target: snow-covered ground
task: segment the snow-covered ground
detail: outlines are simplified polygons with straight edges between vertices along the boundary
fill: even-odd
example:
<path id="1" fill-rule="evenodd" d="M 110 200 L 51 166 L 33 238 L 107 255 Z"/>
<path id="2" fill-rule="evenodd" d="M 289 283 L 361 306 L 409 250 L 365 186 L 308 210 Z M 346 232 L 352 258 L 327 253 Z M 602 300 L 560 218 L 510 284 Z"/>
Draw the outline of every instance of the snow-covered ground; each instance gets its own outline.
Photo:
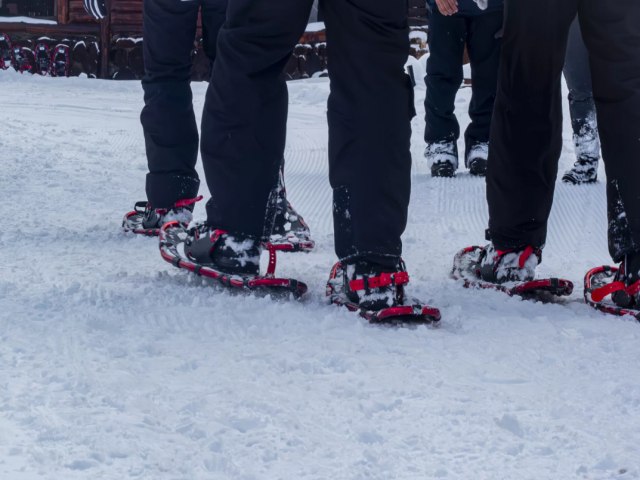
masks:
<path id="1" fill-rule="evenodd" d="M 293 480 L 348 480 L 427 479 L 495 480 L 640 479 L 640 325 L 632 320 L 604 316 L 583 304 L 581 282 L 586 269 L 607 262 L 604 171 L 598 184 L 581 188 L 558 184 L 541 274 L 561 274 L 575 281 L 577 289 L 568 300 L 554 304 L 532 303 L 495 292 L 466 290 L 447 277 L 455 251 L 471 243 L 482 243 L 487 218 L 483 181 L 463 171 L 454 179 L 431 179 L 422 156 L 424 86 L 416 87 L 417 118 L 413 121 L 413 190 L 409 225 L 404 238 L 406 259 L 412 278 L 411 293 L 441 307 L 443 319 L 439 328 L 392 329 L 371 326 L 355 315 L 325 303 L 323 286 L 334 259 L 327 165 L 325 105 L 329 85 L 326 78 L 292 82 L 286 178 L 290 199 L 310 224 L 318 246 L 315 253 L 280 258 L 280 273 L 304 279 L 311 289 L 306 301 L 281 303 L 222 292 L 160 260 L 156 239 L 121 234 L 120 219 L 144 194 L 146 162 L 139 116 L 143 97 L 140 83 L 32 77 L 0 70 L 0 187 L 4 225 L 0 231 L 0 479 Z M 565 119 L 565 144 L 560 167 L 564 169 L 574 161 L 569 124 Z M 464 127 L 470 89 L 461 90 L 457 103 Z M 206 84 L 194 84 L 196 108 L 201 111 Z M 204 217 L 203 201 L 196 207 L 196 218 Z"/>

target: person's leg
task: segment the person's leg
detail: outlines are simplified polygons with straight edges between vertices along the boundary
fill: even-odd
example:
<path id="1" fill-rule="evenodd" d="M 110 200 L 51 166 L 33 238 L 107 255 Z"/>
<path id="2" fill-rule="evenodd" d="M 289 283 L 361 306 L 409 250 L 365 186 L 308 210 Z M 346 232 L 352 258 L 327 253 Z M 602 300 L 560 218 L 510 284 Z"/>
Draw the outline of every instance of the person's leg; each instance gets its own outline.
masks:
<path id="1" fill-rule="evenodd" d="M 406 226 L 410 189 L 410 120 L 415 114 L 411 81 L 404 68 L 409 47 L 407 11 L 405 3 L 386 0 L 326 0 L 324 4 L 331 85 L 331 91 L 328 103 L 330 182 L 334 192 L 334 221 L 336 253 L 340 260 L 348 262 L 358 259 L 379 263 L 394 269 L 398 264 L 401 253 L 401 236 Z"/>
<path id="2" fill-rule="evenodd" d="M 141 114 L 141 122 L 143 127 L 149 170 L 146 181 L 146 192 L 149 203 L 155 208 L 164 209 L 172 207 L 178 200 L 194 198 L 198 193 L 199 181 L 195 168 L 198 148 L 198 132 L 192 104 L 192 93 L 190 88 L 191 54 L 195 37 L 199 3 L 176 0 L 145 0 L 143 5 L 144 11 L 144 53 L 145 75 L 142 82 L 145 104 Z"/>
<path id="3" fill-rule="evenodd" d="M 574 136 L 597 136 L 597 130 L 596 111 L 593 96 L 590 66 L 589 61 L 589 55 L 583 39 L 578 18 L 576 18 L 571 26 L 568 40 L 566 56 L 563 71 L 569 91 L 569 102 L 572 126 Z"/>
<path id="4" fill-rule="evenodd" d="M 506 0 L 505 5 L 505 22 L 497 94 L 492 121 L 487 176 L 487 197 L 489 209 L 489 236 L 496 248 L 504 250 L 527 246 L 540 247 L 545 244 L 548 218 L 553 199 L 554 187 L 562 144 L 562 111 L 560 82 L 569 27 L 576 13 L 578 0 L 544 0 L 528 1 Z"/>
<path id="5" fill-rule="evenodd" d="M 445 16 L 441 14 L 434 7 L 429 26 L 428 44 L 430 53 L 427 61 L 425 81 L 426 86 L 425 109 L 425 127 L 424 138 L 427 145 L 448 142 L 456 142 L 460 133 L 459 125 L 454 113 L 456 96 L 463 79 L 463 73 L 462 64 L 466 32 L 465 18 L 456 16 Z"/>
<path id="6" fill-rule="evenodd" d="M 213 198 L 207 204 L 208 225 L 242 236 L 261 238 L 265 229 L 265 214 L 268 202 L 276 201 L 274 191 L 284 151 L 288 100 L 286 84 L 281 73 L 296 43 L 303 34 L 312 0 L 287 0 L 274 3 L 267 0 L 238 0 L 230 3 L 227 13 L 227 19 L 218 36 L 218 48 L 211 81 L 206 98 L 202 122 L 202 154 L 206 179 Z"/>
<path id="7" fill-rule="evenodd" d="M 410 121 L 415 114 L 412 82 L 404 70 L 409 45 L 406 3 L 383 0 L 325 0 L 324 5 L 331 85 L 328 107 L 329 139 L 329 173 L 333 194 L 335 249 L 340 262 L 333 267 L 328 284 L 328 291 L 342 291 L 350 302 L 357 304 L 360 309 L 376 311 L 403 303 L 402 287 L 409 280 L 400 258 L 402 251 L 401 236 L 406 226 L 410 189 L 411 156 L 409 151 L 411 134 Z"/>
<path id="8" fill-rule="evenodd" d="M 609 220 L 609 250 L 614 261 L 619 262 L 626 256 L 640 253 L 640 189 L 637 184 L 640 176 L 640 63 L 638 52 L 640 45 L 640 4 L 635 0 L 619 0 L 615 2 L 603 2 L 596 0 L 581 0 L 579 17 L 585 42 L 589 51 L 593 85 L 604 162 L 606 171 Z"/>
<path id="9" fill-rule="evenodd" d="M 215 61 L 216 55 L 218 34 L 226 18 L 227 5 L 229 0 L 202 0 L 201 15 L 202 13 L 203 48 L 207 56 L 213 64 Z"/>
<path id="10" fill-rule="evenodd" d="M 471 121 L 465 132 L 465 159 L 467 159 L 470 149 L 475 145 L 488 143 L 492 115 L 496 92 L 500 54 L 501 36 L 503 17 L 503 11 L 494 11 L 467 18 L 467 43 L 472 75 L 472 95 L 469 107 L 469 114 Z"/>
<path id="11" fill-rule="evenodd" d="M 563 177 L 563 181 L 576 184 L 594 182 L 597 178 L 598 160 L 600 156 L 600 145 L 597 125 L 595 103 L 594 103 L 588 52 L 584 43 L 578 19 L 571 24 L 563 73 L 569 90 L 568 98 L 576 157 L 576 163 Z"/>

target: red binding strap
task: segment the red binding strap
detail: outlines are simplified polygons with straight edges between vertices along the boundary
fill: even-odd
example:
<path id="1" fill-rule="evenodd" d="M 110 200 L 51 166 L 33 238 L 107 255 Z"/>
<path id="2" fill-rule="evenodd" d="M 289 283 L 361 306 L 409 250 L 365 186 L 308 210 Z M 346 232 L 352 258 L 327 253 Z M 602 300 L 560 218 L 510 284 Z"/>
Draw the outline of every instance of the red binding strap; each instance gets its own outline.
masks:
<path id="1" fill-rule="evenodd" d="M 175 203 L 175 207 L 185 207 L 194 204 L 199 201 L 203 199 L 203 195 L 200 195 L 195 198 L 187 199 L 183 199 L 179 200 Z"/>
<path id="2" fill-rule="evenodd" d="M 526 262 L 535 251 L 534 247 L 530 246 L 527 246 L 520 255 L 518 261 L 519 268 L 524 268 Z M 514 250 L 495 250 L 499 258 L 509 253 L 514 253 Z"/>
<path id="3" fill-rule="evenodd" d="M 591 297 L 593 301 L 597 302 L 601 302 L 604 298 L 618 291 L 627 290 L 626 286 L 623 282 L 619 281 L 615 281 L 593 290 L 591 293 Z"/>
<path id="4" fill-rule="evenodd" d="M 364 277 L 364 278 L 352 280 L 349 283 L 349 288 L 353 291 L 364 290 L 368 288 L 379 288 L 391 285 L 403 285 L 409 283 L 409 277 L 408 272 L 395 272 L 391 273 L 387 272 L 383 272 L 377 276 Z"/>

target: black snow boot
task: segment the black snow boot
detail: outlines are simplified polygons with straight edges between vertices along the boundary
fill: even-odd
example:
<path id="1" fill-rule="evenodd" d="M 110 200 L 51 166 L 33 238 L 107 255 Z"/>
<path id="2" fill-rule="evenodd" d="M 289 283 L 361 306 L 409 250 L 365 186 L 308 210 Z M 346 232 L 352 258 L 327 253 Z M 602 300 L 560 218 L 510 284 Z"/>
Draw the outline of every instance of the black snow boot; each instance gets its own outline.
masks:
<path id="1" fill-rule="evenodd" d="M 136 202 L 134 210 L 126 214 L 123 220 L 122 227 L 123 231 L 153 236 L 157 236 L 162 225 L 170 221 L 179 221 L 185 228 L 192 220 L 192 214 L 194 209 L 195 203 L 202 199 L 202 195 L 195 198 L 179 200 L 172 207 L 163 209 L 155 208 L 147 201 Z"/>
<path id="2" fill-rule="evenodd" d="M 581 135 L 574 135 L 574 142 L 577 159 L 572 168 L 566 171 L 562 178 L 563 182 L 576 185 L 594 183 L 597 181 L 597 173 L 600 154 L 600 143 L 597 133 L 591 132 L 592 133 Z"/>
<path id="3" fill-rule="evenodd" d="M 231 275 L 250 276 L 259 276 L 261 245 L 260 239 L 238 234 L 232 234 L 222 230 L 216 229 L 206 224 L 200 224 L 188 230 L 188 236 L 185 241 L 184 248 L 185 255 L 196 264 L 210 267 L 220 272 Z"/>
<path id="4" fill-rule="evenodd" d="M 374 263 L 363 261 L 344 265 L 343 271 L 343 290 L 350 301 L 358 305 L 362 310 L 375 311 L 402 305 L 404 300 L 404 285 L 408 283 L 409 277 L 402 262 L 397 267 L 393 268 Z"/>
<path id="5" fill-rule="evenodd" d="M 529 246 L 517 249 L 499 250 L 491 244 L 483 248 L 479 264 L 480 274 L 481 279 L 487 282 L 498 284 L 509 282 L 523 282 L 533 280 L 535 276 L 535 270 L 537 266 L 541 261 L 541 249 Z"/>
<path id="6" fill-rule="evenodd" d="M 443 142 L 429 143 L 425 149 L 424 155 L 430 168 L 433 177 L 454 177 L 458 166 L 458 152 L 456 143 L 453 141 L 445 141 Z"/>
<path id="7" fill-rule="evenodd" d="M 613 301 L 617 306 L 625 308 L 636 307 L 640 306 L 640 251 L 632 254 L 625 256 L 619 267 L 615 277 L 614 282 L 620 282 L 625 285 L 621 285 L 622 288 L 612 293 L 611 297 Z"/>
<path id="8" fill-rule="evenodd" d="M 310 240 L 311 236 L 310 230 L 303 218 L 292 206 L 289 201 L 285 199 L 282 206 L 278 208 L 275 218 L 272 233 L 272 239 L 277 238 L 289 238 L 294 237 L 300 240 Z"/>

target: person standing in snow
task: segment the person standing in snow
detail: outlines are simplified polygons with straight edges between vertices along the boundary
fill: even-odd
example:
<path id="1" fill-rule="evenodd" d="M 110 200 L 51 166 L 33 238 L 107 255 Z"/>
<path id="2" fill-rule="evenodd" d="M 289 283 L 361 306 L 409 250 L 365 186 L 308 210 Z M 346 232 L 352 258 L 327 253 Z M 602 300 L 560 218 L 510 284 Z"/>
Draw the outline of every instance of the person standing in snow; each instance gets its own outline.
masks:
<path id="1" fill-rule="evenodd" d="M 191 78 L 192 56 L 200 12 L 202 19 L 203 49 L 213 65 L 216 60 L 216 48 L 218 33 L 225 21 L 228 0 L 143 0 L 144 60 L 145 73 L 142 83 L 145 105 L 140 116 L 144 134 L 149 171 L 146 178 L 146 190 L 148 201 L 136 203 L 136 209 L 125 216 L 123 223 L 123 230 L 155 236 L 165 222 L 175 219 L 187 225 L 191 220 L 194 204 L 202 197 L 197 197 L 200 180 L 195 169 L 199 147 L 199 135 L 192 102 Z M 290 238 L 309 240 L 309 229 L 300 215 L 296 213 L 286 199 L 282 172 L 283 162 L 281 157 L 279 167 L 280 176 L 273 179 L 272 188 L 278 192 L 275 208 L 275 222 L 268 234 L 276 234 L 285 244 Z"/>
<path id="2" fill-rule="evenodd" d="M 486 169 L 491 118 L 495 99 L 503 17 L 503 0 L 490 0 L 486 10 L 481 10 L 473 0 L 427 0 L 431 13 L 429 23 L 428 41 L 430 54 L 427 60 L 425 81 L 426 85 L 425 109 L 426 113 L 424 138 L 427 145 L 424 154 L 433 176 L 446 177 L 454 176 L 458 166 L 458 154 L 457 143 L 460 133 L 460 128 L 454 112 L 456 95 L 463 80 L 463 54 L 466 45 L 471 66 L 472 78 L 472 94 L 469 106 L 470 123 L 464 134 L 465 144 L 464 162 L 472 175 L 484 176 Z"/>
<path id="3" fill-rule="evenodd" d="M 597 181 L 597 172 L 600 155 L 600 144 L 597 124 L 596 111 L 592 88 L 589 54 L 583 39 L 579 23 L 576 17 L 570 28 L 566 56 L 563 72 L 569 91 L 568 99 L 572 126 L 576 160 L 572 168 L 565 172 L 562 178 L 564 183 L 579 184 L 593 183 Z"/>
<path id="4" fill-rule="evenodd" d="M 614 261 L 621 264 L 616 277 L 616 288 L 622 293 L 616 302 L 640 305 L 640 190 L 637 185 L 640 174 L 640 96 L 640 2 L 633 0 L 606 1 L 598 0 L 505 0 L 505 23 L 497 99 L 492 123 L 487 178 L 487 196 L 489 211 L 489 225 L 487 236 L 491 243 L 483 249 L 478 267 L 484 281 L 498 283 L 533 279 L 545 242 L 562 144 L 561 76 L 570 28 L 577 14 L 589 55 L 602 150 L 607 177 L 608 229 L 609 251 Z"/>
<path id="5" fill-rule="evenodd" d="M 415 115 L 411 78 L 403 71 L 409 50 L 407 3 L 385 0 L 325 0 L 322 6 L 326 28 L 331 90 L 328 103 L 329 145 L 329 174 L 332 187 L 336 254 L 344 266 L 344 276 L 334 280 L 343 283 L 352 301 L 367 310 L 378 310 L 396 304 L 398 287 L 408 279 L 401 262 L 401 235 L 405 229 L 410 192 L 410 119 Z M 262 248 L 261 236 L 265 228 L 265 213 L 285 146 L 288 103 L 287 85 L 281 73 L 294 47 L 305 30 L 313 0 L 235 0 L 230 2 L 226 22 L 219 33 L 216 59 L 204 109 L 202 127 L 202 153 L 207 183 L 213 195 L 207 204 L 207 221 L 199 230 L 191 230 L 185 244 L 185 252 L 190 261 L 226 274 L 250 277 L 259 275 L 259 259 Z"/>

